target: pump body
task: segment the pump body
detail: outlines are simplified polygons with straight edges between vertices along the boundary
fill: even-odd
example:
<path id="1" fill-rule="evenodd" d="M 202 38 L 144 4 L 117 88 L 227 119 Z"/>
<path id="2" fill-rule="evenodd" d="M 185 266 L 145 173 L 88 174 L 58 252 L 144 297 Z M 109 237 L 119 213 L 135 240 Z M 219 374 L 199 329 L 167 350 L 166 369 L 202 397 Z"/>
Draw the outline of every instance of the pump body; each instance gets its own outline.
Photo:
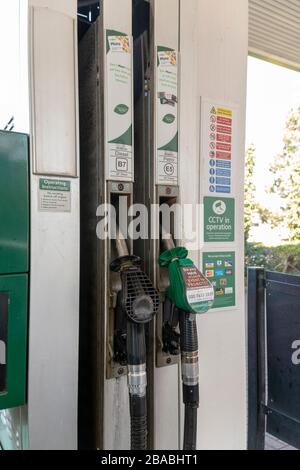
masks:
<path id="1" fill-rule="evenodd" d="M 27 135 L 8 132 L 0 132 L 0 158 L 1 162 L 0 183 L 0 215 L 1 225 L 0 248 L 0 341 L 2 353 L 0 360 L 0 410 L 23 406 L 26 402 L 27 376 L 27 336 L 28 314 L 29 268 L 29 140 Z"/>

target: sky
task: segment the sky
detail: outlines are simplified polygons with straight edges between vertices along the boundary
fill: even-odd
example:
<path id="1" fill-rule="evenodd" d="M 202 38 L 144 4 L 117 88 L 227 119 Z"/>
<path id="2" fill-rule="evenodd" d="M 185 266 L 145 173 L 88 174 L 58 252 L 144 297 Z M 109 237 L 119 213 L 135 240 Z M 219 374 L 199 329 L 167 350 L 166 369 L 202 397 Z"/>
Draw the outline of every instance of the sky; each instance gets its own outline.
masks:
<path id="1" fill-rule="evenodd" d="M 247 122 L 246 127 L 246 147 L 253 143 L 256 148 L 256 168 L 254 182 L 256 186 L 256 199 L 263 206 L 276 212 L 280 208 L 282 200 L 277 196 L 268 194 L 266 190 L 272 184 L 273 176 L 268 169 L 275 155 L 279 154 L 283 148 L 283 139 L 286 121 L 290 111 L 300 105 L 300 72 L 295 71 L 254 58 L 249 57 L 248 62 Z M 260 224 L 259 226 L 251 228 L 250 241 L 261 242 L 268 246 L 276 246 L 282 244 L 288 235 L 281 227 L 275 228 Z"/>
<path id="2" fill-rule="evenodd" d="M 258 201 L 271 209 L 276 209 L 280 204 L 280 200 L 276 197 L 266 194 L 266 186 L 271 184 L 273 175 L 269 173 L 269 167 L 272 162 L 275 155 L 281 152 L 283 145 L 283 138 L 286 120 L 290 111 L 300 105 L 300 72 L 295 71 L 260 60 L 249 56 L 248 66 L 247 122 L 246 133 L 246 140 L 247 146 L 253 143 L 256 148 L 256 158 L 257 164 L 256 168 L 255 181 L 257 189 L 257 197 Z"/>

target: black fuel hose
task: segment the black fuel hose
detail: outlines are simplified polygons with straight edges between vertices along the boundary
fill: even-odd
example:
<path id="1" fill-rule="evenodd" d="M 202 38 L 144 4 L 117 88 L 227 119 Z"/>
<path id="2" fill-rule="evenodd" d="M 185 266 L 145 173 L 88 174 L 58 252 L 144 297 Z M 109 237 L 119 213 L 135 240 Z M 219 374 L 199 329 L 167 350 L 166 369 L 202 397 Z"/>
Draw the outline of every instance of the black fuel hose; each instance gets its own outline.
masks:
<path id="1" fill-rule="evenodd" d="M 185 404 L 185 410 L 184 433 L 184 441 L 183 450 L 189 450 L 194 451 L 196 450 L 197 436 L 197 415 L 198 407 Z"/>
<path id="2" fill-rule="evenodd" d="M 111 271 L 121 273 L 122 289 L 118 298 L 118 306 L 122 308 L 123 312 L 127 317 L 127 353 L 128 383 L 130 407 L 131 427 L 131 450 L 147 450 L 148 433 L 147 424 L 147 394 L 146 349 L 145 324 L 149 323 L 158 311 L 160 303 L 159 295 L 153 286 L 152 282 L 140 268 L 141 261 L 138 257 L 130 255 L 126 242 L 119 228 L 116 242 L 116 246 L 119 257 L 111 263 Z"/>
<path id="3" fill-rule="evenodd" d="M 147 386 L 146 363 L 146 352 L 145 329 L 144 325 L 135 323 L 129 320 L 127 323 L 127 344 L 128 366 L 128 382 L 130 398 L 131 433 L 131 450 L 147 450 L 147 405 L 146 392 Z"/>
<path id="4" fill-rule="evenodd" d="M 195 314 L 185 312 L 181 310 L 180 315 L 181 351 L 181 359 L 183 390 L 183 400 L 185 407 L 184 445 L 183 446 L 183 450 L 196 450 L 197 436 L 197 416 L 199 405 L 199 375 L 198 352 L 198 342 L 196 316 Z"/>

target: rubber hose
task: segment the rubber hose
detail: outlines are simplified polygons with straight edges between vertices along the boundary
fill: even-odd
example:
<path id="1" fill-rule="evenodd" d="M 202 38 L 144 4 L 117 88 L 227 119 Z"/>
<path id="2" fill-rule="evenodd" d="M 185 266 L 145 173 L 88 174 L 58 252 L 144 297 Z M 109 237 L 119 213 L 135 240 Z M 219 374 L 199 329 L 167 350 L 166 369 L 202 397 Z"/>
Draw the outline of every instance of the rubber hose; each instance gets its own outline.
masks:
<path id="1" fill-rule="evenodd" d="M 127 326 L 127 344 L 128 364 L 133 365 L 138 365 L 146 363 L 146 347 L 145 332 L 145 328 L 143 324 L 138 324 L 128 321 Z"/>
<path id="2" fill-rule="evenodd" d="M 147 450 L 147 400 L 145 382 L 145 377 L 143 381 L 141 378 L 142 389 L 137 387 L 135 390 L 130 390 L 130 407 L 131 429 L 131 450 Z M 146 356 L 145 327 L 141 324 L 138 324 L 128 321 L 127 328 L 127 343 L 128 365 L 129 371 L 131 366 L 134 366 L 142 371 L 143 367 L 145 372 Z"/>
<path id="3" fill-rule="evenodd" d="M 131 396 L 130 397 L 130 405 L 131 427 L 131 450 L 137 451 L 138 450 L 147 450 L 147 439 L 148 435 L 147 426 L 147 402 L 146 397 Z"/>
<path id="4" fill-rule="evenodd" d="M 181 351 L 188 352 L 194 352 L 198 350 L 198 338 L 197 331 L 196 314 L 188 314 L 182 311 L 180 313 L 180 319 L 181 347 Z"/>
<path id="5" fill-rule="evenodd" d="M 186 404 L 185 407 L 185 413 L 184 436 L 184 441 L 183 450 L 189 450 L 194 451 L 196 450 L 197 430 L 197 414 L 198 408 L 197 406 L 193 406 Z"/>
<path id="6" fill-rule="evenodd" d="M 198 341 L 196 317 L 196 314 L 191 314 L 181 311 L 180 314 L 180 324 L 182 364 L 183 378 L 183 401 L 185 405 L 184 445 L 183 443 L 183 450 L 196 450 L 197 434 L 197 416 L 199 404 L 198 362 Z M 192 358 L 192 354 L 196 357 L 195 370 L 191 363 L 187 362 L 187 352 Z"/>

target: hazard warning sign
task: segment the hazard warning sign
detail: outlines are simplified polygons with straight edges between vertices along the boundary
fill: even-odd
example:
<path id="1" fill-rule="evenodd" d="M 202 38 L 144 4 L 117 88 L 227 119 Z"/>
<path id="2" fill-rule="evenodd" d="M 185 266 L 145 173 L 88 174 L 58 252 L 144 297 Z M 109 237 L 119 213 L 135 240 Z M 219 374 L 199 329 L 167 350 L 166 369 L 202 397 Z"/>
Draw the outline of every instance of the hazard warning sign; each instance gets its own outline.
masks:
<path id="1" fill-rule="evenodd" d="M 236 152 L 236 137 L 237 111 L 235 106 L 213 103 L 211 101 L 202 99 L 201 138 L 201 152 L 202 166 L 205 178 L 204 192 L 206 196 L 229 195 L 233 195 L 233 172 L 237 157 Z"/>

